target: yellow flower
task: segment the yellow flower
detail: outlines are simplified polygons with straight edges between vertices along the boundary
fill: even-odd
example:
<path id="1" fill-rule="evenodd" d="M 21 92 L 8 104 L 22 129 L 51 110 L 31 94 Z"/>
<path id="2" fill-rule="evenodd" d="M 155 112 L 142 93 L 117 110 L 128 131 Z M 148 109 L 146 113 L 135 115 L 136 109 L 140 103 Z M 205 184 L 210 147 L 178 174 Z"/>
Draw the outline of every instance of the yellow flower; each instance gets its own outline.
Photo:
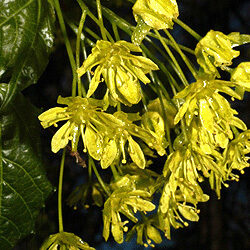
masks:
<path id="1" fill-rule="evenodd" d="M 145 23 L 152 28 L 157 30 L 162 29 L 166 29 L 171 28 L 173 27 L 173 23 L 172 19 L 177 18 L 179 14 L 178 8 L 177 4 L 175 0 L 137 0 L 133 7 L 133 13 L 136 20 L 137 22 L 139 18 L 142 18 Z"/>
<path id="2" fill-rule="evenodd" d="M 148 218 L 144 218 L 141 222 L 137 223 L 133 227 L 128 233 L 126 239 L 126 241 L 130 241 L 130 240 L 137 231 L 137 244 L 143 245 L 146 247 L 150 246 L 153 247 L 156 245 L 152 244 L 152 239 L 156 244 L 160 244 L 162 241 L 162 239 L 159 231 L 156 229 L 157 221 L 155 218 L 156 217 L 149 216 Z M 146 243 L 144 243 L 143 238 L 147 239 L 146 240 Z"/>
<path id="3" fill-rule="evenodd" d="M 161 103 L 161 102 L 159 98 L 157 98 L 149 102 L 148 107 L 148 111 L 157 112 L 159 113 L 162 118 L 164 118 L 164 111 L 166 116 L 166 121 L 169 127 L 172 128 L 174 127 L 174 118 L 176 115 L 177 111 L 176 107 L 173 103 L 169 101 L 165 98 L 162 98 L 163 105 L 163 109 Z"/>
<path id="4" fill-rule="evenodd" d="M 249 156 L 246 155 L 250 153 L 250 130 L 248 130 L 241 133 L 234 139 L 234 140 L 229 143 L 228 148 L 224 151 L 223 156 L 224 154 L 224 164 L 223 164 L 226 169 L 227 173 L 227 178 L 228 180 L 230 176 L 232 178 L 230 179 L 238 180 L 239 176 L 232 173 L 232 171 L 236 169 L 237 170 L 241 172 L 243 175 L 244 171 L 243 169 L 250 166 L 249 160 Z"/>
<path id="5" fill-rule="evenodd" d="M 219 166 L 215 160 L 217 156 L 219 161 L 224 159 L 219 155 L 213 156 L 204 153 L 197 148 L 193 149 L 191 144 L 187 145 L 178 146 L 180 147 L 175 151 L 169 155 L 165 163 L 163 172 L 164 176 L 168 176 L 171 172 L 171 178 L 170 176 L 169 184 L 171 188 L 171 192 L 175 192 L 176 187 L 182 184 L 177 183 L 185 181 L 189 185 L 194 187 L 197 186 L 197 182 L 204 180 L 200 173 L 202 173 L 204 177 L 209 177 L 211 172 L 215 172 L 219 176 L 223 177 L 226 175 L 224 171 Z"/>
<path id="6" fill-rule="evenodd" d="M 250 62 L 242 62 L 244 63 L 240 63 L 233 71 L 231 75 L 231 81 L 235 83 L 236 87 L 236 93 L 237 91 L 240 95 L 242 100 L 243 98 L 245 90 L 246 91 L 250 91 Z"/>
<path id="7" fill-rule="evenodd" d="M 43 127 L 46 128 L 52 125 L 57 126 L 57 122 L 67 120 L 67 121 L 55 134 L 52 139 L 51 144 L 52 152 L 56 153 L 67 145 L 70 140 L 72 144 L 72 150 L 73 152 L 77 151 L 77 144 L 81 135 L 85 149 L 84 147 L 84 152 L 88 152 L 94 159 L 100 161 L 101 165 L 104 169 L 108 167 L 122 156 L 122 163 L 126 164 L 126 152 L 125 154 L 126 143 L 128 140 L 128 152 L 133 162 L 140 168 L 145 168 L 146 162 L 143 151 L 140 146 L 132 137 L 137 137 L 144 141 L 149 147 L 157 150 L 158 154 L 162 155 L 166 153 L 164 147 L 168 145 L 162 143 L 162 137 L 159 141 L 159 136 L 151 131 L 132 123 L 141 119 L 142 118 L 137 114 L 127 114 L 120 111 L 115 113 L 114 115 L 103 112 L 101 108 L 103 103 L 102 101 L 89 98 L 73 97 L 66 98 L 58 97 L 58 103 L 67 105 L 69 107 L 56 107 L 44 112 L 38 117 Z M 164 131 L 162 131 L 160 136 L 164 136 Z"/>
<path id="8" fill-rule="evenodd" d="M 218 130 L 217 130 L 215 134 L 213 134 L 207 131 L 203 126 L 199 120 L 195 119 L 196 120 L 193 120 L 190 127 L 187 132 L 187 135 L 188 139 L 192 145 L 192 148 L 196 150 L 196 151 L 200 151 L 206 154 L 209 154 L 214 156 L 218 156 L 218 152 L 216 151 L 221 150 L 218 148 L 227 148 L 229 141 L 228 133 L 227 135 L 224 131 Z M 232 136 L 230 133 L 230 137 Z"/>
<path id="9" fill-rule="evenodd" d="M 148 73 L 152 70 L 158 70 L 158 66 L 149 59 L 142 56 L 137 56 L 130 53 L 130 51 L 135 52 L 141 52 L 140 47 L 125 41 L 119 41 L 115 43 L 107 42 L 109 41 L 98 40 L 95 47 L 92 50 L 92 52 L 77 71 L 79 76 L 81 76 L 94 67 L 97 66 L 95 70 L 94 75 L 91 81 L 87 95 L 88 98 L 94 93 L 101 81 L 101 75 L 102 75 L 108 88 L 108 94 L 114 103 L 120 102 L 130 106 L 137 103 L 141 100 L 141 90 L 139 80 L 141 80 L 145 85 L 151 81 L 144 75 Z"/>
<path id="10" fill-rule="evenodd" d="M 49 250 L 58 249 L 77 250 L 94 250 L 94 248 L 90 247 L 86 242 L 82 241 L 82 239 L 72 233 L 64 232 L 60 232 L 62 233 L 59 233 L 51 235 L 50 236 L 43 244 L 40 249 L 41 250 Z"/>
<path id="11" fill-rule="evenodd" d="M 233 59 L 239 56 L 240 52 L 232 49 L 234 47 L 246 43 L 250 41 L 250 36 L 246 35 L 241 35 L 237 32 L 233 32 L 228 35 L 223 34 L 222 32 L 211 30 L 199 41 L 195 49 L 195 53 L 198 62 L 203 69 L 205 73 L 210 74 L 215 74 L 218 78 L 220 75 L 216 68 L 217 67 L 221 67 L 222 70 L 224 66 L 231 65 Z"/>
<path id="12" fill-rule="evenodd" d="M 168 144 L 165 137 L 165 130 L 164 121 L 163 119 L 158 112 L 153 112 L 147 111 L 149 112 L 145 112 L 142 117 L 142 125 L 146 130 L 150 131 L 153 136 L 157 139 L 159 145 L 163 145 L 164 148 L 168 146 Z"/>
<path id="13" fill-rule="evenodd" d="M 175 125 L 184 117 L 187 125 L 190 125 L 194 117 L 197 117 L 200 121 L 204 129 L 206 129 L 209 133 L 214 134 L 218 134 L 223 133 L 228 136 L 231 140 L 233 136 L 230 126 L 235 126 L 242 130 L 247 130 L 245 123 L 238 118 L 233 115 L 238 114 L 237 111 L 231 108 L 229 102 L 222 96 L 217 92 L 223 92 L 232 96 L 233 97 L 240 99 L 240 95 L 234 91 L 229 87 L 235 86 L 235 84 L 231 82 L 222 81 L 218 80 L 204 80 L 200 79 L 186 87 L 173 98 L 184 99 L 184 103 L 180 108 L 174 120 Z"/>
<path id="14" fill-rule="evenodd" d="M 111 195 L 106 201 L 104 205 L 103 214 L 103 220 L 104 224 L 103 231 L 103 236 L 107 242 L 110 234 L 110 223 L 111 225 L 111 231 L 115 241 L 121 244 L 123 241 L 123 231 L 127 231 L 127 227 L 123 227 L 129 222 L 127 221 L 122 222 L 120 214 L 121 212 L 125 215 L 130 219 L 135 222 L 137 222 L 137 219 L 132 212 L 136 213 L 138 211 L 145 211 L 143 212 L 151 211 L 155 209 L 155 205 L 147 200 L 151 196 L 148 192 L 141 190 L 133 190 L 132 188 L 122 187 L 115 190 Z"/>
<path id="15" fill-rule="evenodd" d="M 46 128 L 52 125 L 58 127 L 57 123 L 60 121 L 68 120 L 55 134 L 52 139 L 51 144 L 52 152 L 56 153 L 67 145 L 69 141 L 72 141 L 72 152 L 77 151 L 77 147 L 80 135 L 81 135 L 84 141 L 84 131 L 85 125 L 89 126 L 89 122 L 92 117 L 94 112 L 101 106 L 101 102 L 97 100 L 78 97 L 74 97 L 62 98 L 60 95 L 58 98 L 58 103 L 61 104 L 68 105 L 68 107 L 56 107 L 48 110 L 43 113 L 38 117 L 41 122 L 41 125 Z"/>

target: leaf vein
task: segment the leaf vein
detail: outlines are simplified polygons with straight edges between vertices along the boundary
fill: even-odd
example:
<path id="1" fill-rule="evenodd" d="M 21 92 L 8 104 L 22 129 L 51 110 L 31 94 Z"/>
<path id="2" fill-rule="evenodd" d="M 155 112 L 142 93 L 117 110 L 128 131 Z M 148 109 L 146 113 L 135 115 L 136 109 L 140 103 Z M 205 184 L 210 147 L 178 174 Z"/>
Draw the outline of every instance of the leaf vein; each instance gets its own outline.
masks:
<path id="1" fill-rule="evenodd" d="M 7 22 L 24 9 L 31 4 L 34 0 L 31 0 L 25 4 L 19 9 L 7 18 L 1 23 L 0 22 L 0 27 L 6 23 Z"/>
<path id="2" fill-rule="evenodd" d="M 18 167 L 24 171 L 28 176 L 32 182 L 36 187 L 42 195 L 43 197 L 43 193 L 42 191 L 39 187 L 35 182 L 31 175 L 26 171 L 24 167 L 17 163 L 12 161 L 9 159 L 5 157 L 3 157 L 3 159 L 12 164 Z"/>
<path id="3" fill-rule="evenodd" d="M 19 234 L 20 237 L 21 235 L 21 233 L 19 229 L 15 223 L 13 221 L 7 217 L 6 216 L 0 215 L 0 217 L 6 219 L 8 221 L 15 227 Z M 1 234 L 1 236 L 2 236 L 2 235 Z"/>
<path id="4" fill-rule="evenodd" d="M 30 210 L 30 208 L 29 208 L 27 203 L 24 199 L 20 194 L 20 193 L 15 190 L 8 182 L 7 183 L 5 179 L 4 182 L 13 192 L 14 192 L 19 196 L 26 208 L 29 213 L 32 220 L 33 220 L 33 216 Z"/>
<path id="5" fill-rule="evenodd" d="M 14 245 L 10 243 L 10 242 L 7 238 L 2 235 L 0 235 L 0 239 L 1 238 L 7 242 L 10 246 L 11 247 L 15 246 Z"/>

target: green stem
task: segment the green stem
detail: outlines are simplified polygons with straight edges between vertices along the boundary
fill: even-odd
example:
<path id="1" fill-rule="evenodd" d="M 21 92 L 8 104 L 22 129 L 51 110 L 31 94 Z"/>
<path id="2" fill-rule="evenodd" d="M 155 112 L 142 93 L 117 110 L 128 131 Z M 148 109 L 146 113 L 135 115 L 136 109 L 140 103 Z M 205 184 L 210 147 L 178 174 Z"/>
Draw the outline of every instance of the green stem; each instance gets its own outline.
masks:
<path id="1" fill-rule="evenodd" d="M 84 30 L 94 38 L 97 40 L 101 40 L 101 37 L 97 35 L 97 34 L 87 27 L 85 27 Z"/>
<path id="2" fill-rule="evenodd" d="M 108 189 L 102 179 L 98 172 L 94 162 L 92 158 L 89 156 L 89 165 L 90 163 L 92 167 L 99 182 L 106 194 L 109 196 L 111 195 L 110 191 Z"/>
<path id="3" fill-rule="evenodd" d="M 113 22 L 112 21 L 112 26 L 113 32 L 115 36 L 116 41 L 119 41 L 120 39 L 119 33 L 118 32 L 117 25 Z"/>
<path id="4" fill-rule="evenodd" d="M 121 104 L 122 103 L 118 102 L 117 107 L 117 111 L 121 111 Z"/>
<path id="5" fill-rule="evenodd" d="M 92 167 L 90 163 L 90 156 L 89 158 L 88 162 L 89 160 L 88 165 L 88 169 L 89 181 L 91 181 L 92 177 Z"/>
<path id="6" fill-rule="evenodd" d="M 188 86 L 189 85 L 187 80 L 182 70 L 173 54 L 165 42 L 162 38 L 160 34 L 157 30 L 154 30 L 156 34 L 161 42 L 166 51 L 172 60 L 175 65 L 177 69 L 177 71 L 176 72 L 182 81 L 184 85 L 184 86 Z"/>
<path id="7" fill-rule="evenodd" d="M 82 52 L 83 54 L 84 60 L 86 60 L 88 56 L 87 54 L 86 47 L 84 41 L 81 41 Z M 91 79 L 91 75 L 90 71 L 87 71 L 87 76 L 88 82 L 90 85 Z M 82 86 L 84 87 L 83 84 Z"/>
<path id="8" fill-rule="evenodd" d="M 150 58 L 157 64 L 164 74 L 168 77 L 171 75 L 172 76 L 171 74 L 166 67 L 163 62 L 162 62 L 151 53 L 150 50 L 147 49 L 145 45 L 141 44 L 141 47 L 145 52 L 148 56 Z M 179 92 L 181 89 L 178 84 L 174 80 L 175 87 Z M 163 89 L 166 89 L 164 88 L 166 87 L 162 86 Z"/>
<path id="9" fill-rule="evenodd" d="M 76 48 L 76 68 L 78 69 L 80 66 L 80 48 L 81 36 L 83 28 L 87 13 L 86 11 L 83 11 L 80 21 L 77 33 Z M 81 78 L 78 74 L 77 81 L 78 79 L 78 95 L 81 96 L 82 96 L 82 85 Z M 84 97 L 86 96 L 86 92 L 83 93 Z"/>
<path id="10" fill-rule="evenodd" d="M 179 19 L 173 19 L 176 23 L 189 33 L 196 39 L 199 41 L 199 39 L 200 41 L 202 37 L 187 25 L 184 23 Z"/>
<path id="11" fill-rule="evenodd" d="M 178 46 L 182 49 L 181 50 L 188 52 L 188 53 L 193 55 L 195 54 L 194 50 L 191 49 L 185 46 L 178 43 L 177 42 Z M 165 41 L 166 45 L 167 44 L 175 49 L 175 47 L 172 42 L 168 39 L 164 37 L 161 38 Z M 154 37 L 152 38 L 157 38 L 158 40 L 158 36 L 155 34 L 151 32 L 150 33 L 149 31 L 148 36 Z M 150 39 L 152 43 L 152 40 L 150 38 L 146 37 L 145 40 L 149 41 Z"/>
<path id="12" fill-rule="evenodd" d="M 176 42 L 174 38 L 172 36 L 167 29 L 164 29 L 164 31 L 169 38 L 173 43 L 178 53 L 179 53 L 183 60 L 186 64 L 192 74 L 193 74 L 194 78 L 198 79 L 197 78 L 197 74 L 195 70 L 188 59 L 185 55 L 181 50 L 179 46 Z"/>
<path id="13" fill-rule="evenodd" d="M 111 170 L 115 180 L 118 180 L 119 176 L 119 175 L 115 166 L 112 164 L 111 166 Z"/>
<path id="14" fill-rule="evenodd" d="M 85 4 L 82 0 L 77 0 L 77 1 L 80 6 L 82 10 L 86 10 L 89 17 L 100 27 L 100 22 L 93 14 Z M 103 25 L 103 30 L 104 28 L 105 33 L 110 41 L 113 42 L 114 42 L 114 40 L 110 34 L 104 26 Z"/>
<path id="15" fill-rule="evenodd" d="M 184 137 L 184 141 L 187 143 L 188 143 L 188 139 L 186 131 L 186 125 L 184 119 L 181 119 L 181 129 L 183 133 Z M 177 98 L 176 100 L 178 111 L 180 108 L 180 102 Z M 175 89 L 173 85 L 173 92 L 175 96 L 177 94 Z"/>
<path id="16" fill-rule="evenodd" d="M 63 152 L 60 167 L 59 181 L 58 186 L 58 218 L 59 228 L 59 232 L 63 232 L 63 225 L 62 208 L 62 192 L 63 176 L 65 160 L 65 154 L 66 150 L 64 147 Z"/>
<path id="17" fill-rule="evenodd" d="M 76 35 L 78 34 L 78 27 L 71 21 L 66 18 L 65 19 L 67 24 Z M 95 43 L 91 40 L 88 38 L 82 33 L 81 36 L 81 41 L 85 41 L 92 47 L 96 46 L 95 45 Z"/>
<path id="18" fill-rule="evenodd" d="M 72 96 L 76 96 L 76 81 L 77 77 L 76 70 L 76 64 L 75 62 L 73 52 L 70 43 L 67 33 L 63 17 L 59 2 L 58 0 L 54 0 L 54 4 L 58 18 L 60 26 L 64 39 L 64 41 L 68 55 L 72 70 L 73 77 L 72 88 Z"/>
<path id="19" fill-rule="evenodd" d="M 169 143 L 169 149 L 171 154 L 173 152 L 172 141 L 171 143 L 170 129 L 167 123 L 167 119 L 165 110 L 164 105 L 163 99 L 162 92 L 158 87 L 157 89 L 158 95 L 160 102 L 163 116 L 165 129 L 167 135 L 167 139 Z M 155 82 L 157 82 L 152 72 L 150 74 L 152 80 L 154 84 L 158 84 Z"/>
<path id="20" fill-rule="evenodd" d="M 96 0 L 97 9 L 99 22 L 99 25 L 101 32 L 103 40 L 107 40 L 107 36 L 106 35 L 104 26 L 103 21 L 101 6 L 101 4 L 100 0 Z"/>
<path id="21" fill-rule="evenodd" d="M 144 91 L 142 94 L 142 101 L 145 112 L 149 111 L 148 110 L 146 99 Z"/>

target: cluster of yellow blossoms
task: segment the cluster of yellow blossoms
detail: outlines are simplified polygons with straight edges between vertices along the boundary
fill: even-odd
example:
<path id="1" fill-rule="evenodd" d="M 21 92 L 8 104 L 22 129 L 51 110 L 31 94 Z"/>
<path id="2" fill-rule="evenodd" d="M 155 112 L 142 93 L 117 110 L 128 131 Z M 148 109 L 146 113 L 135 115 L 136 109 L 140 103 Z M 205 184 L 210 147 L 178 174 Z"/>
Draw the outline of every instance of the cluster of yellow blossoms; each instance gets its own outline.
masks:
<path id="1" fill-rule="evenodd" d="M 126 225 L 128 221 L 122 222 L 120 212 L 136 224 L 128 234 L 128 240 L 137 231 L 137 242 L 143 245 L 143 234 L 148 244 L 152 245 L 151 240 L 159 244 L 162 240 L 158 229 L 162 230 L 169 239 L 171 225 L 175 228 L 189 225 L 185 220 L 194 221 L 199 220 L 197 204 L 208 200 L 209 196 L 203 193 L 199 183 L 208 178 L 211 188 L 215 190 L 219 198 L 222 183 L 227 186 L 226 180 L 238 180 L 239 176 L 232 172 L 238 169 L 242 174 L 244 168 L 249 166 L 247 155 L 250 151 L 250 132 L 243 121 L 236 117 L 237 111 L 232 109 L 224 94 L 242 100 L 245 91 L 250 91 L 250 62 L 241 63 L 234 69 L 229 68 L 233 59 L 239 56 L 239 51 L 232 49 L 250 41 L 250 35 L 241 35 L 236 32 L 226 35 L 221 32 L 211 30 L 198 43 L 195 49 L 195 55 L 200 68 L 197 72 L 197 79 L 174 96 L 171 105 L 165 100 L 156 99 L 147 105 L 147 110 L 143 115 L 118 111 L 112 114 L 106 112 L 107 106 L 115 106 L 119 103 L 129 106 L 139 103 L 143 96 L 140 81 L 145 84 L 150 83 L 150 79 L 145 75 L 154 70 L 158 70 L 158 66 L 148 58 L 131 54 L 143 52 L 139 46 L 125 41 L 111 42 L 102 40 L 98 40 L 92 52 L 77 71 L 79 77 L 94 68 L 93 76 L 86 97 L 79 97 L 58 98 L 58 103 L 68 106 L 52 108 L 39 116 L 42 126 L 46 128 L 61 121 L 67 121 L 54 135 L 51 143 L 52 151 L 56 153 L 71 141 L 73 151 L 77 151 L 80 136 L 86 153 L 99 162 L 103 170 L 113 165 L 121 169 L 123 174 L 109 185 L 110 195 L 104 204 L 103 216 L 104 224 L 103 236 L 107 240 L 110 234 L 110 227 L 115 240 L 119 243 L 123 243 L 123 233 L 128 230 Z M 165 29 L 173 27 L 173 20 L 178 17 L 178 6 L 174 0 L 137 0 L 133 8 L 133 12 L 138 25 L 146 25 L 148 29 Z M 156 150 L 160 156 L 168 155 L 161 175 L 145 168 L 149 165 L 145 157 L 151 149 Z M 173 151 L 167 154 L 166 150 L 168 143 L 165 136 L 167 122 L 168 128 L 175 127 L 179 129 L 173 144 Z M 144 212 L 153 211 L 156 207 L 152 202 L 153 196 L 156 192 L 160 192 L 161 196 L 156 214 L 147 217 L 143 214 L 141 222 L 133 215 L 138 211 Z M 103 100 L 98 100 L 91 98 L 101 82 L 105 82 L 107 89 Z M 220 80 L 220 75 L 218 68 L 229 71 L 231 75 L 231 81 Z M 132 163 L 127 164 L 127 153 L 130 157 Z M 172 105 L 177 102 L 182 105 Z"/>

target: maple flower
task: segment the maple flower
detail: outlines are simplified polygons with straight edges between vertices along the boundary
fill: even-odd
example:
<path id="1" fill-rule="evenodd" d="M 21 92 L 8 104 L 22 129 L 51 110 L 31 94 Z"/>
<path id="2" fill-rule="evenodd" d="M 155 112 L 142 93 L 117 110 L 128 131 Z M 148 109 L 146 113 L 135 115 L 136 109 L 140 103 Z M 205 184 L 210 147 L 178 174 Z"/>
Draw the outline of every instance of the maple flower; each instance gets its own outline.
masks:
<path id="1" fill-rule="evenodd" d="M 67 120 L 67 122 L 57 131 L 53 137 L 51 142 L 51 146 L 52 152 L 56 153 L 67 145 L 69 141 L 72 141 L 72 150 L 73 152 L 77 151 L 77 147 L 80 135 L 81 135 L 84 142 L 84 129 L 86 124 L 87 128 L 90 125 L 89 120 L 93 117 L 93 113 L 101 106 L 101 102 L 97 100 L 78 97 L 70 97 L 64 98 L 59 95 L 57 102 L 61 104 L 67 105 L 69 107 L 58 107 L 52 108 L 48 110 L 43 113 L 38 117 L 41 122 L 41 124 L 45 129 L 53 125 L 57 127 L 57 123 L 61 121 Z"/>
<path id="2" fill-rule="evenodd" d="M 216 68 L 217 67 L 221 67 L 222 70 L 224 66 L 231 65 L 233 59 L 239 56 L 240 52 L 233 49 L 233 47 L 241 45 L 245 43 L 250 42 L 250 35 L 242 35 L 238 32 L 233 32 L 227 35 L 223 34 L 224 33 L 218 31 L 210 30 L 198 43 L 195 49 L 195 53 L 197 60 L 199 64 L 203 69 L 205 73 L 210 74 L 215 74 L 218 78 L 220 75 Z"/>
<path id="3" fill-rule="evenodd" d="M 163 143 L 163 139 L 156 134 L 149 130 L 139 126 L 133 123 L 134 121 L 138 121 L 142 118 L 138 114 L 128 113 L 129 114 L 119 111 L 110 116 L 106 118 L 101 117 L 101 121 L 103 125 L 103 128 L 100 128 L 101 124 L 95 124 L 99 131 L 106 129 L 101 140 L 103 144 L 101 144 L 93 138 L 98 138 L 97 133 L 90 136 L 88 136 L 93 143 L 89 143 L 93 150 L 89 150 L 90 154 L 93 158 L 97 160 L 101 160 L 101 164 L 102 168 L 106 168 L 110 166 L 114 161 L 118 159 L 122 156 L 122 163 L 125 164 L 126 162 L 126 155 L 125 151 L 127 141 L 128 143 L 128 152 L 133 162 L 140 168 L 145 168 L 146 164 L 145 156 L 141 147 L 133 138 L 134 137 L 140 138 L 143 141 L 151 148 L 155 149 L 161 156 L 165 154 L 165 148 L 168 144 Z M 98 151 L 100 154 L 99 158 L 94 157 Z M 161 136 L 164 136 L 164 130 L 161 134 Z"/>
<path id="4" fill-rule="evenodd" d="M 219 134 L 223 133 L 228 136 L 231 140 L 233 136 L 230 126 L 235 126 L 242 130 L 247 130 L 245 123 L 238 118 L 233 115 L 238 114 L 237 111 L 231 108 L 229 102 L 221 95 L 217 92 L 223 92 L 232 96 L 233 97 L 240 99 L 240 95 L 235 92 L 231 87 L 235 86 L 235 84 L 231 82 L 222 81 L 218 80 L 206 80 L 200 79 L 193 83 L 177 94 L 174 98 L 184 100 L 183 104 L 180 108 L 174 120 L 175 125 L 184 117 L 187 125 L 190 125 L 194 117 L 198 117 L 204 129 L 205 129 L 211 134 Z"/>
<path id="5" fill-rule="evenodd" d="M 139 80 L 146 84 L 151 81 L 144 75 L 148 73 L 152 70 L 158 70 L 158 66 L 149 59 L 142 56 L 137 56 L 130 53 L 130 51 L 135 52 L 142 52 L 140 47 L 125 41 L 119 41 L 115 43 L 107 42 L 109 41 L 98 40 L 95 47 L 92 50 L 92 52 L 77 71 L 79 76 L 81 76 L 94 67 L 97 66 L 94 71 L 94 75 L 91 81 L 87 95 L 88 98 L 94 93 L 101 81 L 101 74 L 105 81 L 108 89 L 107 93 L 114 103 L 120 102 L 131 107 L 132 104 L 137 104 L 141 99 L 141 90 Z"/>
<path id="6" fill-rule="evenodd" d="M 160 244 L 162 241 L 161 235 L 159 231 L 156 228 L 155 223 L 157 226 L 157 221 L 155 215 L 154 217 L 152 216 L 147 217 L 145 216 L 141 222 L 136 223 L 133 227 L 128 233 L 126 239 L 126 241 L 129 241 L 137 231 L 137 244 L 144 245 L 145 247 L 152 246 L 150 247 L 155 247 L 155 246 L 152 242 L 153 240 L 156 244 Z M 147 239 L 146 240 L 146 243 L 144 243 L 143 238 Z"/>
<path id="7" fill-rule="evenodd" d="M 166 29 L 171 28 L 173 27 L 173 23 L 172 19 L 177 18 L 179 14 L 178 7 L 178 6 L 175 0 L 137 0 L 133 7 L 133 13 L 136 20 L 137 22 L 139 18 L 142 18 L 145 23 L 152 28 L 159 30 L 160 29 Z"/>
<path id="8" fill-rule="evenodd" d="M 250 62 L 244 62 L 242 63 L 241 63 L 232 71 L 231 76 L 231 81 L 235 83 L 236 87 L 236 91 L 241 95 L 241 99 L 243 99 L 244 93 L 246 91 L 250 91 Z"/>
<path id="9" fill-rule="evenodd" d="M 155 205 L 146 199 L 150 198 L 151 194 L 143 190 L 134 190 L 131 188 L 126 187 L 122 187 L 115 190 L 111 195 L 106 201 L 104 205 L 103 214 L 103 220 L 104 224 L 103 231 L 103 236 L 107 242 L 107 240 L 110 234 L 110 223 L 111 225 L 111 231 L 115 241 L 121 244 L 123 241 L 123 232 L 128 230 L 125 226 L 129 221 L 122 222 L 120 214 L 121 212 L 125 215 L 130 219 L 135 222 L 137 222 L 137 219 L 132 212 L 136 213 L 138 211 L 145 211 L 143 212 L 151 211 L 155 209 Z"/>
<path id="10" fill-rule="evenodd" d="M 233 170 L 237 170 L 241 172 L 243 175 L 244 171 L 244 168 L 249 167 L 250 165 L 249 161 L 250 157 L 246 155 L 250 154 L 250 129 L 239 134 L 234 140 L 230 142 L 227 148 L 223 153 L 224 157 L 224 161 L 223 165 L 227 172 L 227 178 L 231 177 L 231 179 L 236 180 L 240 179 L 238 175 L 232 173 Z"/>
<path id="11" fill-rule="evenodd" d="M 144 141 L 150 148 L 156 149 L 159 155 L 164 155 L 165 153 L 166 142 L 163 143 L 164 131 L 160 131 L 160 138 L 158 134 L 134 124 L 133 121 L 137 121 L 142 118 L 137 114 L 127 114 L 121 111 L 112 114 L 114 115 L 103 112 L 102 107 L 103 103 L 102 101 L 89 98 L 73 97 L 63 98 L 59 96 L 58 103 L 66 105 L 69 107 L 57 107 L 47 110 L 38 117 L 43 127 L 46 128 L 52 125 L 57 126 L 57 122 L 68 120 L 55 134 L 52 139 L 51 144 L 52 152 L 56 153 L 67 145 L 70 140 L 71 142 L 73 152 L 77 151 L 77 147 L 80 137 L 82 137 L 84 147 L 84 152 L 88 152 L 93 159 L 100 161 L 102 168 L 107 168 L 116 160 L 120 160 L 120 156 L 123 155 L 122 163 L 126 164 L 126 152 L 125 154 L 126 143 L 128 140 L 128 152 L 133 162 L 140 168 L 145 168 L 146 162 L 144 154 L 140 146 L 132 137 L 137 137 Z M 158 125 L 156 121 L 155 126 Z"/>
<path id="12" fill-rule="evenodd" d="M 41 250 L 48 250 L 59 249 L 78 250 L 94 250 L 94 248 L 89 246 L 86 242 L 82 241 L 82 239 L 72 233 L 64 232 L 60 232 L 62 233 L 59 233 L 51 235 L 50 236 L 43 244 L 40 249 Z"/>

